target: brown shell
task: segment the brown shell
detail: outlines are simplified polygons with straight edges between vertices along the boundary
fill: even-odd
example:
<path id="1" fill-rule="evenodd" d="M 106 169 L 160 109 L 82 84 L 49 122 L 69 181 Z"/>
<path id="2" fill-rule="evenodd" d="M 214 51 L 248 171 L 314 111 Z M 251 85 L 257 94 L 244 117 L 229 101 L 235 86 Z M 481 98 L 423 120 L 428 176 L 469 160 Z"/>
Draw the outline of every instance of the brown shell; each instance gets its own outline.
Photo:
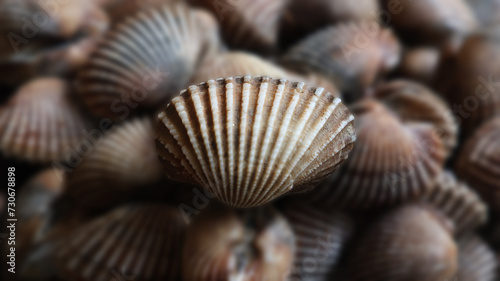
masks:
<path id="1" fill-rule="evenodd" d="M 353 247 L 350 252 L 346 265 L 346 280 L 358 281 L 369 280 L 416 281 L 433 281 L 452 280 L 456 272 L 458 255 L 456 245 L 451 235 L 443 223 L 443 219 L 430 209 L 417 205 L 409 205 L 396 209 L 385 215 L 373 224 L 362 236 L 358 241 L 353 241 Z"/>
<path id="2" fill-rule="evenodd" d="M 295 248 L 295 243 L 292 231 L 284 217 L 271 207 L 266 207 L 257 209 L 237 211 L 227 208 L 215 208 L 199 215 L 188 228 L 183 256 L 183 280 L 188 281 L 244 280 L 252 281 L 271 280 L 287 280 L 286 278 L 292 268 Z"/>
<path id="3" fill-rule="evenodd" d="M 81 207 L 92 209 L 109 209 L 118 204 L 134 198 L 144 193 L 146 188 L 160 182 L 163 173 L 161 164 L 157 157 L 154 144 L 154 130 L 152 122 L 149 118 L 142 118 L 133 120 L 125 123 L 104 136 L 99 132 L 98 137 L 88 154 L 84 155 L 83 159 L 76 168 L 67 174 L 66 195 Z"/>
<path id="4" fill-rule="evenodd" d="M 430 0 L 408 1 L 401 1 L 383 0 L 382 8 L 388 10 L 391 14 L 391 24 L 404 39 L 411 42 L 417 42 L 421 44 L 433 44 L 437 46 L 444 44 L 454 44 L 454 40 L 464 36 L 471 32 L 478 26 L 473 13 L 464 0 Z"/>
<path id="5" fill-rule="evenodd" d="M 469 186 L 457 180 L 454 174 L 446 170 L 437 180 L 435 188 L 429 192 L 423 195 L 421 201 L 425 202 L 435 207 L 453 221 L 457 233 L 470 232 L 486 222 L 487 218 L 487 206 Z"/>
<path id="6" fill-rule="evenodd" d="M 457 240 L 459 251 L 459 269 L 456 276 L 457 280 L 493 281 L 496 279 L 498 263 L 494 253 L 485 242 L 483 242 L 476 234 L 468 234 L 468 235 L 461 237 Z"/>
<path id="7" fill-rule="evenodd" d="M 420 123 L 404 123 L 392 112 L 381 103 L 373 100 L 363 100 L 351 107 L 356 117 L 357 142 L 349 158 L 343 166 L 328 180 L 310 194 L 310 200 L 323 206 L 359 209 L 385 207 L 406 202 L 417 198 L 434 187 L 434 182 L 442 172 L 444 161 L 444 148 L 432 126 Z"/>
<path id="8" fill-rule="evenodd" d="M 144 9 L 157 8 L 164 4 L 183 2 L 179 0 L 100 0 L 100 6 L 104 8 L 110 19 L 113 24 L 118 24 L 123 21 L 128 17 L 133 16 L 139 10 Z"/>
<path id="9" fill-rule="evenodd" d="M 473 188 L 480 193 L 485 201 L 489 202 L 491 207 L 500 211 L 500 121 L 500 117 L 496 117 L 479 128 L 470 138 L 466 143 L 459 155 L 456 166 L 456 174 Z"/>
<path id="10" fill-rule="evenodd" d="M 114 120 L 123 120 L 134 114 L 145 112 L 153 112 L 168 102 L 173 96 L 177 95 L 179 90 L 185 87 L 194 70 L 207 38 L 198 20 L 198 13 L 186 6 L 181 4 L 174 5 L 164 5 L 158 8 L 142 10 L 111 30 L 106 36 L 91 57 L 85 68 L 80 71 L 79 80 L 79 92 L 82 100 L 96 116 L 110 118 Z"/>
<path id="11" fill-rule="evenodd" d="M 387 83 L 377 88 L 376 97 L 381 99 L 381 101 L 394 111 L 404 122 L 419 122 L 432 124 L 438 135 L 441 139 L 446 149 L 446 156 L 450 155 L 454 149 L 457 143 L 458 133 L 458 126 L 455 120 L 455 116 L 444 100 L 443 100 L 431 90 L 424 86 L 417 83 L 405 80 L 399 80 Z"/>
<path id="12" fill-rule="evenodd" d="M 60 243 L 56 258 L 56 264 L 61 276 L 70 281 L 77 280 L 101 281 L 114 280 L 179 280 L 181 255 L 186 225 L 177 209 L 171 206 L 153 205 L 123 206 L 76 229 Z"/>
<path id="13" fill-rule="evenodd" d="M 204 7 L 212 11 L 217 17 L 222 29 L 222 34 L 224 41 L 228 43 L 230 47 L 237 49 L 243 49 L 266 54 L 272 53 L 276 51 L 278 47 L 278 41 L 279 23 L 283 13 L 284 8 L 288 0 L 215 0 L 188 0 L 194 5 Z"/>
<path id="14" fill-rule="evenodd" d="M 289 203 L 285 206 L 284 214 L 291 226 L 296 240 L 296 253 L 294 261 L 294 266 L 292 271 L 291 280 L 327 281 L 331 280 L 332 274 L 338 274 L 338 266 L 342 253 L 345 249 L 354 229 L 354 223 L 352 218 L 347 215 L 337 211 L 324 211 L 312 205 L 295 200 Z"/>
<path id="15" fill-rule="evenodd" d="M 390 29 L 380 27 L 377 22 L 348 22 L 326 28 L 304 39 L 289 50 L 281 59 L 283 64 L 302 73 L 318 72 L 332 80 L 342 93 L 350 95 L 354 99 L 362 95 L 364 90 L 373 84 L 378 77 L 396 66 L 399 60 L 400 46 Z"/>
<path id="16" fill-rule="evenodd" d="M 401 62 L 397 69 L 397 74 L 409 79 L 423 83 L 426 85 L 431 85 L 434 81 L 437 72 L 441 54 L 438 48 L 426 47 L 414 47 L 416 48 L 409 49 L 405 51 L 401 59 Z"/>
<path id="17" fill-rule="evenodd" d="M 310 88 L 302 83 L 292 82 L 282 79 L 246 76 L 242 77 L 214 80 L 191 87 L 172 100 L 171 104 L 158 115 L 159 124 L 156 133 L 157 151 L 166 168 L 167 176 L 173 179 L 198 185 L 208 190 L 227 205 L 239 207 L 250 207 L 264 204 L 290 191 L 297 192 L 310 189 L 332 172 L 346 159 L 355 139 L 354 134 L 353 117 L 339 99 L 320 88 Z"/>
<path id="18" fill-rule="evenodd" d="M 42 78 L 32 81 L 22 86 L 7 103 L 0 108 L 0 149 L 6 156 L 37 163 L 49 163 L 55 161 L 65 161 L 72 149 L 78 148 L 83 137 L 83 132 L 89 128 L 88 121 L 71 99 L 69 85 L 61 79 L 55 78 Z"/>

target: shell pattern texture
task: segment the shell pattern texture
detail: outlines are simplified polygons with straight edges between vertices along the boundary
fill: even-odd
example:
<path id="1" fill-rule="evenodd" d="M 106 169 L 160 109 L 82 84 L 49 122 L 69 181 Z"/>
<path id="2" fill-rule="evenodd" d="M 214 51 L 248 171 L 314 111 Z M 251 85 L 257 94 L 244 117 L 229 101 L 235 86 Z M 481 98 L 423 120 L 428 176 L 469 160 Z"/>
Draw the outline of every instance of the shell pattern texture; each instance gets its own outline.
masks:
<path id="1" fill-rule="evenodd" d="M 302 83 L 290 82 L 286 80 L 246 76 L 242 77 L 213 80 L 191 87 L 173 100 L 166 110 L 158 114 L 159 122 L 156 135 L 158 153 L 166 168 L 167 176 L 202 186 L 227 205 L 239 207 L 250 207 L 264 204 L 279 196 L 291 191 L 295 192 L 309 189 L 333 171 L 346 159 L 355 139 L 353 122 L 354 118 L 338 98 L 320 88 L 310 88 Z"/>
<path id="2" fill-rule="evenodd" d="M 498 261 L 493 252 L 485 242 L 481 238 L 474 234 L 469 234 L 463 236 L 458 239 L 459 259 L 459 263 L 460 267 L 457 274 L 458 280 L 466 280 L 489 281 L 495 280 L 496 272 L 498 269 Z"/>

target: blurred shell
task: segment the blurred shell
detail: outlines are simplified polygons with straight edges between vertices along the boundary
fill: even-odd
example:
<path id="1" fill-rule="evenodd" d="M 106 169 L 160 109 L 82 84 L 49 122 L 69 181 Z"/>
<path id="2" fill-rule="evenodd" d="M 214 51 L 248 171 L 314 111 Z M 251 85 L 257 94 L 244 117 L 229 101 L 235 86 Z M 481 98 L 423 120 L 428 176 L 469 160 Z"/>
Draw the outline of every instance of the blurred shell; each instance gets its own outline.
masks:
<path id="1" fill-rule="evenodd" d="M 209 58 L 199 66 L 191 80 L 190 84 L 196 84 L 213 79 L 248 75 L 254 76 L 255 75 L 268 76 L 274 78 L 288 78 L 286 71 L 275 65 L 253 54 L 242 52 L 231 52 L 214 56 Z"/>
<path id="2" fill-rule="evenodd" d="M 402 57 L 401 62 L 397 70 L 398 75 L 400 75 L 406 78 L 423 83 L 427 85 L 431 85 L 435 78 L 437 72 L 440 59 L 440 53 L 439 49 L 435 48 L 427 47 L 415 47 L 417 48 L 407 49 Z"/>
<path id="3" fill-rule="evenodd" d="M 345 94 L 350 95 L 354 99 L 360 96 L 366 88 L 372 85 L 379 76 L 396 66 L 399 60 L 400 47 L 398 41 L 390 30 L 379 26 L 376 22 L 352 22 L 348 23 L 342 23 L 322 30 L 308 37 L 289 50 L 281 59 L 283 64 L 302 73 L 317 72 L 327 77 Z"/>
<path id="4" fill-rule="evenodd" d="M 138 10 L 142 10 L 160 7 L 163 4 L 177 3 L 183 1 L 177 0 L 101 0 L 100 4 L 105 10 L 109 16 L 112 23 L 116 24 L 121 22 L 127 18 L 135 14 Z"/>
<path id="5" fill-rule="evenodd" d="M 78 228 L 61 243 L 57 255 L 57 266 L 64 280 L 88 280 L 96 281 L 119 280 L 178 280 L 181 254 L 185 232 L 185 223 L 177 209 L 169 206 L 151 205 L 142 205 L 138 206 L 127 206 L 115 210 Z"/>
<path id="6" fill-rule="evenodd" d="M 437 181 L 436 186 L 431 192 L 424 194 L 421 200 L 435 207 L 448 217 L 454 222 L 455 228 L 457 233 L 461 233 L 474 230 L 475 229 L 486 222 L 487 218 L 487 208 L 486 204 L 482 202 L 478 195 L 465 184 L 458 181 L 453 173 L 446 171 L 441 175 Z M 466 280 L 470 279 L 462 279 Z"/>
<path id="7" fill-rule="evenodd" d="M 430 0 L 408 1 L 401 1 L 383 0 L 383 9 L 387 9 L 391 14 L 391 23 L 403 39 L 412 43 L 429 44 L 434 44 L 434 46 L 440 46 L 444 44 L 456 44 L 457 40 L 471 32 L 477 27 L 477 23 L 471 10 L 464 0 Z"/>
<path id="8" fill-rule="evenodd" d="M 297 248 L 291 280 L 325 281 L 330 279 L 333 273 L 338 273 L 338 265 L 342 253 L 345 249 L 347 242 L 351 236 L 354 229 L 354 221 L 348 216 L 339 212 L 326 212 L 311 205 L 294 201 L 285 207 L 284 214 L 291 226 L 295 237 Z"/>
<path id="9" fill-rule="evenodd" d="M 488 122 L 478 129 L 465 144 L 458 158 L 456 167 L 457 175 L 462 179 L 466 181 L 469 185 L 480 193 L 485 201 L 489 202 L 494 209 L 500 210 L 500 120 L 500 116 Z"/>
<path id="10" fill-rule="evenodd" d="M 288 0 L 208 0 L 188 0 L 195 5 L 202 6 L 212 11 L 217 17 L 222 29 L 223 38 L 232 48 L 239 49 L 250 50 L 259 53 L 269 54 L 275 52 L 278 47 L 278 39 L 279 25 L 283 12 L 285 6 Z"/>
<path id="11" fill-rule="evenodd" d="M 356 1 L 334 0 L 291 0 L 285 11 L 282 23 L 282 36 L 285 43 L 292 43 L 306 35 L 330 25 L 342 22 L 357 21 L 368 21 L 377 22 L 380 9 L 379 4 L 377 0 L 360 0 Z"/>
<path id="12" fill-rule="evenodd" d="M 196 13 L 184 5 L 179 4 L 141 11 L 113 29 L 98 47 L 85 68 L 79 74 L 79 87 L 81 98 L 96 116 L 123 120 L 131 114 L 146 111 L 152 111 L 166 103 L 183 88 L 191 76 L 205 42 L 207 35 L 202 33 Z"/>
<path id="13" fill-rule="evenodd" d="M 55 78 L 40 78 L 23 85 L 14 95 L 0 110 L 0 148 L 6 156 L 34 162 L 49 163 L 47 162 L 66 160 L 70 151 L 80 144 L 84 131 L 89 128 L 87 120 L 73 103 L 71 99 L 69 86 L 62 80 Z"/>
<path id="14" fill-rule="evenodd" d="M 476 16 L 477 21 L 483 26 L 487 26 L 496 25 L 500 23 L 500 0 L 466 0 L 470 7 L 474 12 Z"/>
<path id="15" fill-rule="evenodd" d="M 343 166 L 318 188 L 310 194 L 310 200 L 318 204 L 331 207 L 344 207 L 356 209 L 376 208 L 403 203 L 416 198 L 429 191 L 434 187 L 434 182 L 441 173 L 444 160 L 444 149 L 433 128 L 429 125 L 418 123 L 405 123 L 398 119 L 396 115 L 382 104 L 373 100 L 363 100 L 350 108 L 356 117 L 357 142 L 349 158 Z"/>
<path id="16" fill-rule="evenodd" d="M 418 281 L 436 281 L 451 280 L 457 269 L 457 248 L 453 239 L 443 223 L 443 219 L 430 209 L 416 205 L 408 205 L 392 211 L 385 215 L 372 225 L 354 245 L 350 252 L 346 267 L 346 280 L 358 281 L 365 280 Z"/>
<path id="17" fill-rule="evenodd" d="M 459 269 L 455 280 L 493 281 L 496 280 L 497 260 L 493 252 L 486 243 L 481 240 L 476 234 L 470 234 L 458 239 L 459 255 Z"/>
<path id="18" fill-rule="evenodd" d="M 157 183 L 162 179 L 162 167 L 157 157 L 154 144 L 154 131 L 152 123 L 148 117 L 127 122 L 103 137 L 102 133 L 98 132 L 98 138 L 78 166 L 72 171 L 68 173 L 66 194 L 79 206 L 92 209 L 108 209 L 118 204 L 134 198 L 143 193 L 147 187 Z"/>
<path id="19" fill-rule="evenodd" d="M 192 224 L 188 229 L 183 256 L 183 277 L 185 281 L 244 280 L 249 281 L 274 280 L 285 280 L 292 267 L 295 248 L 295 243 L 292 231 L 284 217 L 271 207 L 239 211 L 227 208 L 213 209 L 196 217 Z"/>
<path id="20" fill-rule="evenodd" d="M 173 100 L 171 104 L 158 116 L 159 124 L 156 134 L 158 154 L 165 165 L 167 174 L 170 178 L 199 185 L 208 190 L 227 205 L 239 207 L 250 207 L 264 204 L 290 191 L 300 192 L 311 188 L 333 171 L 346 159 L 355 139 L 353 122 L 354 118 L 338 98 L 320 88 L 310 88 L 301 83 L 292 82 L 264 77 L 246 77 L 213 80 L 191 87 Z"/>
<path id="21" fill-rule="evenodd" d="M 404 122 L 418 122 L 429 123 L 433 125 L 438 135 L 441 139 L 446 149 L 446 154 L 450 155 L 454 149 L 457 143 L 458 127 L 453 113 L 445 102 L 431 90 L 422 85 L 409 81 L 399 80 L 382 85 L 377 89 L 376 96 L 381 99 L 383 103 L 393 110 Z"/>

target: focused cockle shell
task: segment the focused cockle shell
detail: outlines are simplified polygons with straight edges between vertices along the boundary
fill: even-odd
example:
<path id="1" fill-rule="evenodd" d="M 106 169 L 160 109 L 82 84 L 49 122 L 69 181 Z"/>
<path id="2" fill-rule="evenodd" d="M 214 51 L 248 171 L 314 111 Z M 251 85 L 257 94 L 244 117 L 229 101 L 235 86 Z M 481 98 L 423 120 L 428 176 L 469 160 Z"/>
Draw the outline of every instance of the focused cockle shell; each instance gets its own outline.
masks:
<path id="1" fill-rule="evenodd" d="M 446 170 L 437 180 L 435 188 L 422 196 L 421 201 L 433 206 L 451 219 L 454 224 L 456 232 L 460 234 L 466 232 L 470 232 L 486 222 L 487 216 L 487 206 L 470 187 L 456 179 L 454 174 Z"/>
<path id="2" fill-rule="evenodd" d="M 456 166 L 456 172 L 458 176 L 469 184 L 473 188 L 479 192 L 484 200 L 490 203 L 491 207 L 500 211 L 500 121 L 500 117 L 496 117 L 479 128 L 470 138 L 465 144 L 459 155 Z"/>
<path id="3" fill-rule="evenodd" d="M 282 79 L 272 79 L 268 77 L 254 77 L 246 76 L 242 77 L 213 80 L 191 87 L 173 100 L 165 110 L 158 115 L 159 123 L 156 134 L 157 151 L 166 168 L 167 177 L 181 181 L 192 183 L 203 187 L 227 205 L 239 207 L 250 207 L 264 204 L 288 192 L 298 192 L 308 190 L 332 172 L 346 159 L 355 139 L 353 122 L 354 118 L 338 98 L 320 88 L 310 88 L 302 83 L 292 82 Z"/>
<path id="4" fill-rule="evenodd" d="M 431 90 L 420 84 L 406 80 L 398 80 L 384 84 L 377 88 L 375 95 L 386 105 L 394 111 L 404 122 L 420 122 L 432 124 L 436 132 L 445 146 L 447 155 L 451 154 L 457 144 L 458 132 L 458 126 L 455 120 L 455 116 L 444 100 L 443 100 Z"/>
<path id="5" fill-rule="evenodd" d="M 362 95 L 365 89 L 373 84 L 377 78 L 396 66 L 399 60 L 400 52 L 400 47 L 398 42 L 391 30 L 381 27 L 377 22 L 348 22 L 326 28 L 306 38 L 294 46 L 282 57 L 281 61 L 284 65 L 302 73 L 315 72 L 322 74 L 332 80 L 339 90 L 355 99 Z"/>
<path id="6" fill-rule="evenodd" d="M 385 207 L 406 202 L 417 198 L 434 187 L 435 181 L 442 171 L 444 162 L 444 147 L 432 126 L 424 123 L 412 122 L 407 123 L 403 121 L 393 112 L 381 103 L 374 100 L 367 99 L 357 103 L 350 108 L 356 117 L 356 123 L 357 139 L 355 147 L 344 165 L 319 187 L 309 194 L 309 200 L 324 206 L 358 209 Z"/>
<path id="7" fill-rule="evenodd" d="M 161 164 L 157 157 L 154 144 L 154 128 L 150 118 L 142 118 L 127 122 L 110 132 L 105 134 L 95 130 L 96 141 L 94 140 L 93 146 L 74 170 L 68 172 L 65 195 L 72 200 L 75 204 L 88 209 L 108 209 L 120 203 L 139 197 L 144 194 L 146 189 L 160 182 L 163 174 Z"/>
<path id="8" fill-rule="evenodd" d="M 358 241 L 353 241 L 353 246 L 348 255 L 345 280 L 359 281 L 366 280 L 419 281 L 423 280 L 432 281 L 453 280 L 457 267 L 458 254 L 456 245 L 447 227 L 446 221 L 431 209 L 417 205 L 408 205 L 392 211 L 382 217 L 372 225 L 368 229 Z"/>
<path id="9" fill-rule="evenodd" d="M 476 234 L 469 234 L 461 237 L 457 240 L 459 252 L 459 267 L 456 278 L 458 280 L 495 281 L 496 279 L 498 264 L 497 260 L 493 252 L 486 243 L 481 240 Z"/>
<path id="10" fill-rule="evenodd" d="M 354 223 L 352 218 L 347 215 L 337 211 L 325 211 L 312 205 L 305 203 L 301 203 L 296 200 L 287 204 L 284 210 L 284 214 L 291 226 L 295 237 L 296 245 L 296 253 L 294 261 L 294 265 L 290 280 L 298 280 L 321 281 L 331 280 L 333 274 L 339 274 L 338 264 L 340 261 L 341 255 L 345 249 L 354 229 Z"/>
<path id="11" fill-rule="evenodd" d="M 295 248 L 295 243 L 292 231 L 284 217 L 271 207 L 237 211 L 233 209 L 216 207 L 199 215 L 188 228 L 183 255 L 183 280 L 188 281 L 244 280 L 252 281 L 269 280 L 285 280 L 292 268 Z"/>
<path id="12" fill-rule="evenodd" d="M 198 13 L 184 5 L 166 5 L 153 9 L 142 10 L 109 32 L 90 59 L 85 68 L 81 70 L 79 77 L 79 91 L 81 98 L 88 107 L 96 116 L 111 118 L 115 120 L 123 120 L 134 114 L 145 112 L 153 112 L 171 99 L 181 89 L 185 87 L 202 52 L 207 36 L 203 30 L 197 17 Z"/>
<path id="13" fill-rule="evenodd" d="M 87 118 L 74 103 L 71 96 L 71 90 L 65 81 L 57 78 L 41 78 L 32 81 L 22 86 L 7 103 L 0 108 L 0 149 L 4 155 L 31 162 L 46 163 L 54 161 L 65 161 L 71 150 L 78 147 L 83 137 L 83 132 L 89 128 Z"/>
<path id="14" fill-rule="evenodd" d="M 188 0 L 194 5 L 204 7 L 215 14 L 221 26 L 223 39 L 233 48 L 238 49 L 250 50 L 258 53 L 269 54 L 275 52 L 278 48 L 278 41 L 279 23 L 283 13 L 284 8 L 288 0 L 215 0 Z"/>
<path id="15" fill-rule="evenodd" d="M 181 252 L 184 240 L 186 224 L 176 208 L 164 205 L 129 205 L 115 210 L 83 225 L 76 229 L 61 242 L 56 256 L 57 264 L 60 274 L 65 280 L 94 281 L 121 280 L 179 280 Z"/>

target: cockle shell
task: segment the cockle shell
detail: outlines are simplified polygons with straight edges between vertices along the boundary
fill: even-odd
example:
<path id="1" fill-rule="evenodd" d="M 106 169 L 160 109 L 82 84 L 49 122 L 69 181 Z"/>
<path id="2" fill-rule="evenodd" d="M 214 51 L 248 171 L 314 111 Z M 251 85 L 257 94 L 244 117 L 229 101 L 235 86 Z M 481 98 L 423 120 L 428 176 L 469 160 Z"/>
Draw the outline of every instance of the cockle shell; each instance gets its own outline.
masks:
<path id="1" fill-rule="evenodd" d="M 408 78 L 412 80 L 417 81 L 426 85 L 431 85 L 435 78 L 437 72 L 441 54 L 438 48 L 426 47 L 415 47 L 405 51 L 401 59 L 401 62 L 397 69 L 397 73 L 403 77 Z"/>
<path id="2" fill-rule="evenodd" d="M 408 205 L 392 211 L 382 217 L 372 225 L 368 229 L 358 241 L 353 241 L 353 247 L 350 251 L 345 267 L 346 271 L 345 280 L 359 281 L 368 280 L 417 281 L 423 280 L 430 281 L 452 280 L 457 270 L 457 247 L 447 228 L 444 219 L 430 209 L 417 205 Z"/>
<path id="3" fill-rule="evenodd" d="M 380 27 L 377 22 L 348 22 L 326 28 L 306 38 L 294 46 L 282 57 L 281 61 L 284 65 L 302 73 L 315 72 L 320 73 L 333 81 L 340 91 L 355 98 L 359 97 L 367 87 L 372 85 L 380 74 L 382 75 L 396 66 L 399 60 L 400 46 L 390 29 Z"/>
<path id="4" fill-rule="evenodd" d="M 204 7 L 215 14 L 222 28 L 222 34 L 224 41 L 228 43 L 230 47 L 237 49 L 250 50 L 259 53 L 267 54 L 275 52 L 278 48 L 278 39 L 279 25 L 285 5 L 289 0 L 207 0 L 188 0 L 194 5 Z"/>
<path id="5" fill-rule="evenodd" d="M 462 233 L 474 230 L 475 229 L 486 222 L 487 216 L 487 206 L 469 186 L 457 180 L 454 174 L 446 170 L 437 180 L 435 188 L 422 196 L 421 201 L 433 206 L 444 214 L 453 221 L 457 233 Z"/>
<path id="6" fill-rule="evenodd" d="M 64 280 L 88 280 L 96 281 L 119 280 L 179 280 L 181 254 L 184 238 L 186 225 L 177 209 L 171 206 L 159 205 L 131 205 L 117 209 L 86 224 L 76 229 L 60 243 L 56 258 L 59 271 Z"/>
<path id="7" fill-rule="evenodd" d="M 94 114 L 100 117 L 107 117 L 116 120 L 124 120 L 132 114 L 150 111 L 154 111 L 172 98 L 181 88 L 185 87 L 194 69 L 206 41 L 207 37 L 197 18 L 198 13 L 184 5 L 165 5 L 159 8 L 142 10 L 111 30 L 107 35 L 91 57 L 86 67 L 81 70 L 79 77 L 79 92 L 82 100 Z"/>
<path id="8" fill-rule="evenodd" d="M 353 122 L 354 118 L 338 98 L 320 88 L 310 88 L 303 84 L 280 79 L 246 76 L 242 77 L 213 80 L 191 87 L 173 100 L 165 110 L 158 115 L 159 123 L 156 134 L 157 151 L 166 168 L 167 177 L 201 186 L 227 205 L 241 207 L 250 207 L 264 204 L 288 192 L 300 192 L 311 188 L 339 166 L 346 159 L 355 139 Z"/>
<path id="9" fill-rule="evenodd" d="M 83 137 L 83 132 L 89 128 L 87 118 L 71 100 L 69 84 L 57 78 L 41 78 L 32 81 L 22 86 L 7 103 L 0 108 L 0 150 L 7 156 L 29 161 L 45 163 L 65 160 L 70 150 L 78 146 Z"/>
<path id="10" fill-rule="evenodd" d="M 172 3 L 183 2 L 179 0 L 116 0 L 105 0 L 100 2 L 100 6 L 103 7 L 109 16 L 112 23 L 117 24 L 121 22 L 127 18 L 134 15 L 137 11 L 142 9 L 157 8 L 164 4 L 170 4 Z"/>
<path id="11" fill-rule="evenodd" d="M 108 209 L 120 203 L 135 198 L 144 193 L 146 188 L 160 182 L 163 174 L 161 164 L 157 157 L 154 144 L 154 131 L 151 119 L 147 118 L 133 120 L 125 123 L 111 132 L 104 135 L 97 131 L 98 139 L 94 142 L 92 147 L 76 168 L 68 173 L 65 195 L 72 199 L 79 206 L 90 209 Z"/>
<path id="12" fill-rule="evenodd" d="M 397 80 L 384 84 L 377 88 L 375 96 L 379 99 L 396 113 L 404 122 L 420 122 L 429 123 L 433 125 L 438 135 L 445 146 L 447 155 L 451 154 L 457 143 L 458 133 L 458 126 L 455 120 L 453 113 L 444 100 L 443 100 L 431 90 L 420 84 L 406 80 Z"/>
<path id="13" fill-rule="evenodd" d="M 476 234 L 469 234 L 459 238 L 457 242 L 459 250 L 459 268 L 457 273 L 456 280 L 495 281 L 496 279 L 498 264 L 497 260 L 493 252 L 486 243 L 481 240 Z"/>
<path id="14" fill-rule="evenodd" d="M 479 192 L 484 200 L 490 203 L 491 207 L 500 211 L 500 117 L 496 117 L 479 128 L 470 138 L 466 143 L 459 155 L 456 166 L 456 171 L 458 176 L 469 184 L 473 188 Z"/>
<path id="15" fill-rule="evenodd" d="M 416 198 L 429 191 L 434 187 L 435 181 L 442 171 L 444 162 L 444 148 L 433 127 L 429 125 L 415 122 L 406 123 L 399 119 L 395 113 L 381 103 L 374 100 L 367 99 L 359 102 L 350 108 L 356 117 L 357 142 L 349 158 L 344 165 L 319 187 L 310 193 L 310 200 L 320 205 L 334 207 L 343 207 L 355 209 L 361 209 L 385 207 L 406 202 Z"/>
<path id="16" fill-rule="evenodd" d="M 266 207 L 254 209 L 236 210 L 224 207 L 220 208 L 216 207 L 199 215 L 188 228 L 183 255 L 183 280 L 188 281 L 244 280 L 252 281 L 269 280 L 285 280 L 292 268 L 295 248 L 295 243 L 292 231 L 284 217 L 271 207 Z"/>
<path id="17" fill-rule="evenodd" d="M 466 0 L 466 2 L 469 6 L 474 12 L 477 20 L 483 27 L 490 26 L 500 23 L 500 1 L 496 0 Z"/>
<path id="18" fill-rule="evenodd" d="M 338 265 L 342 253 L 345 249 L 354 229 L 354 223 L 352 218 L 347 215 L 337 211 L 325 211 L 312 205 L 295 200 L 289 203 L 285 206 L 284 213 L 292 228 L 295 237 L 296 245 L 296 253 L 294 261 L 294 265 L 290 280 L 297 280 L 322 281 L 330 280 L 333 274 L 338 274 Z"/>

